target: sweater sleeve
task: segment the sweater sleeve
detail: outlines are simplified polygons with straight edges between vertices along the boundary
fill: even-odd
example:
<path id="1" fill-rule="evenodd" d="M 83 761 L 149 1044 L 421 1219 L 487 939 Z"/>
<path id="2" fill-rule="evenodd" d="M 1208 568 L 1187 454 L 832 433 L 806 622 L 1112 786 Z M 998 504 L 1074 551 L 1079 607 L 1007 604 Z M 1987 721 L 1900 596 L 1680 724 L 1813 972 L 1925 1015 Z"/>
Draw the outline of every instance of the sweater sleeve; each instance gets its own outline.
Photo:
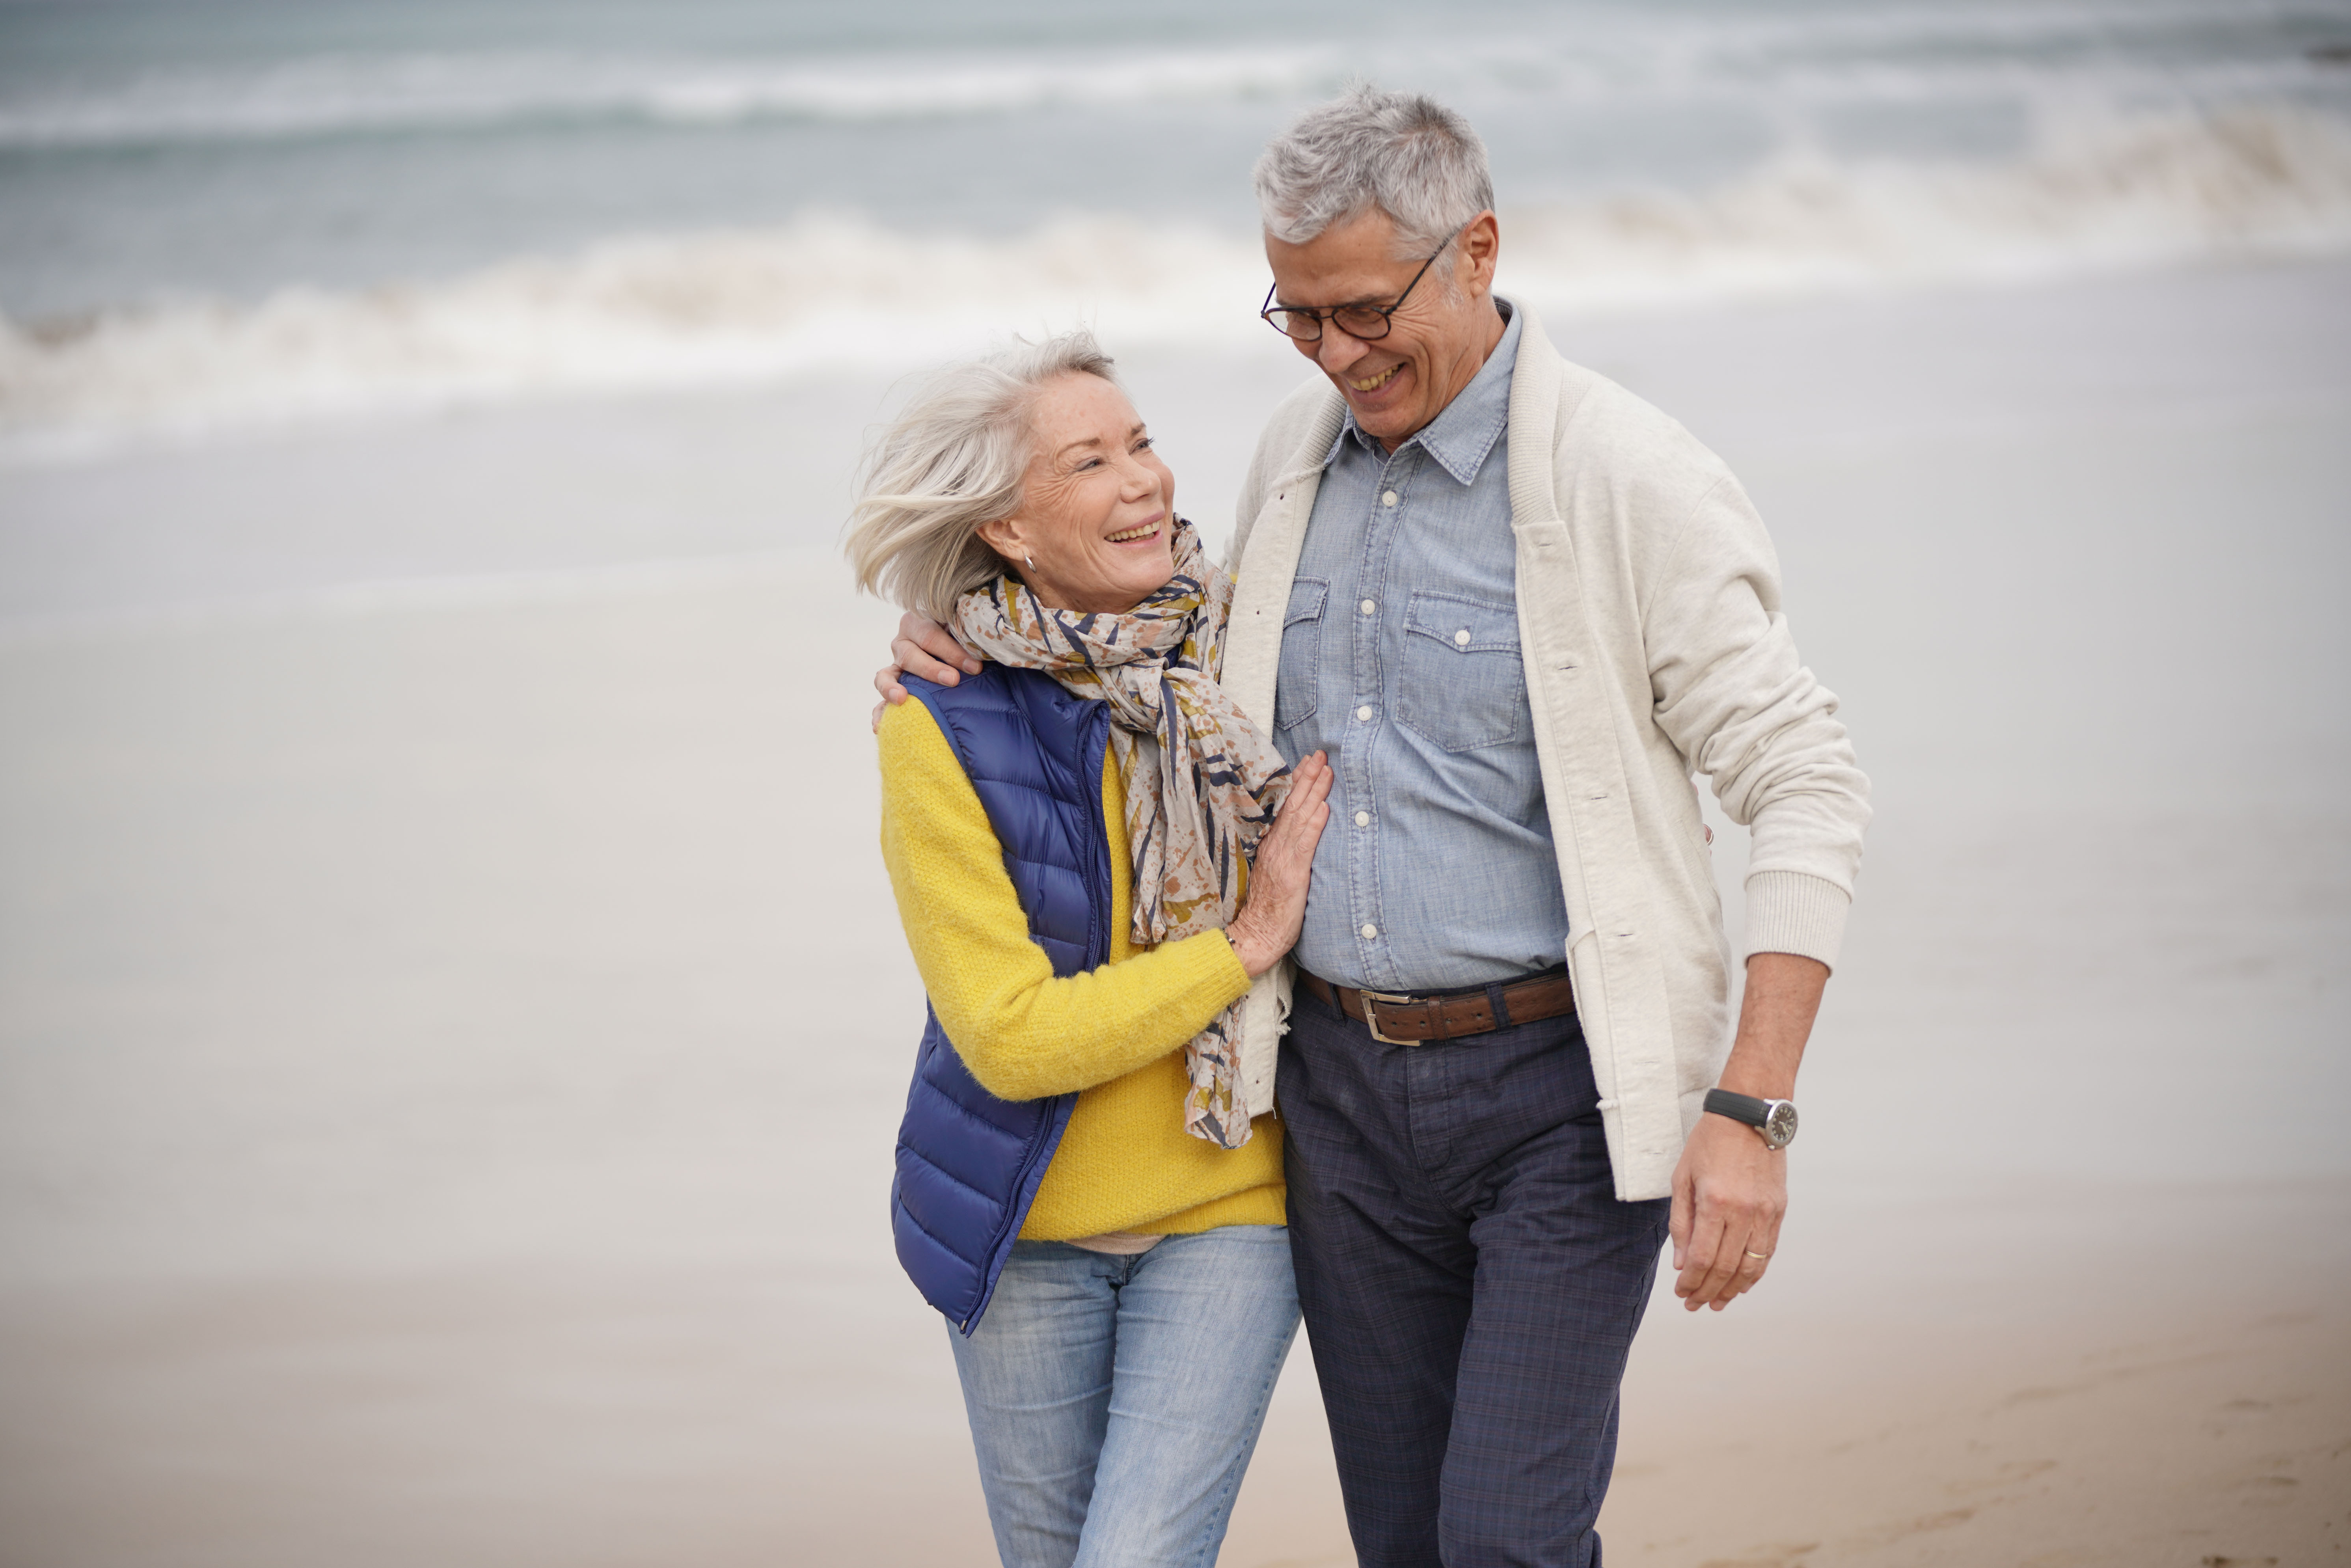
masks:
<path id="1" fill-rule="evenodd" d="M 1696 769 L 1709 775 L 1725 813 L 1752 832 L 1748 879 L 1748 952 L 1795 953 L 1834 967 L 1870 811 L 1869 786 L 1837 714 L 1837 698 L 1801 663 L 1781 604 L 1777 559 L 1760 519 L 1739 486 L 1725 474 L 1698 500 L 1646 605 L 1646 627 L 1658 721 Z"/>
<path id="2" fill-rule="evenodd" d="M 882 849 L 913 955 L 939 1021 L 976 1079 L 994 1095 L 1018 1101 L 1090 1089 L 1157 1060 L 1185 1043 L 1249 988 L 1250 980 L 1223 932 L 1203 933 L 1067 977 L 1056 977 L 1045 952 L 1033 940 L 986 810 L 929 709 L 916 700 L 890 709 L 880 731 Z"/>

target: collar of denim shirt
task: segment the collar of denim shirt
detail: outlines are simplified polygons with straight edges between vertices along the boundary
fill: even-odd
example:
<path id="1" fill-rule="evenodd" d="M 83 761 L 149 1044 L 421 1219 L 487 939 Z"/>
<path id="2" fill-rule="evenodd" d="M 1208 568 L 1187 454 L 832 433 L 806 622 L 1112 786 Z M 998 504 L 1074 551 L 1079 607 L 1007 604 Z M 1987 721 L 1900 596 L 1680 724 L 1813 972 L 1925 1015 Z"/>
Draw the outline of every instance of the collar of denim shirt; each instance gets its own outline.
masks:
<path id="1" fill-rule="evenodd" d="M 1430 423 L 1399 445 L 1399 449 L 1417 443 L 1437 465 L 1464 487 L 1470 486 L 1507 425 L 1510 395 L 1521 325 L 1510 304 L 1498 296 L 1495 303 L 1506 320 L 1506 330 L 1475 377 Z M 1355 424 L 1351 407 L 1321 465 L 1327 469 L 1350 438 L 1383 465 L 1391 455 Z"/>

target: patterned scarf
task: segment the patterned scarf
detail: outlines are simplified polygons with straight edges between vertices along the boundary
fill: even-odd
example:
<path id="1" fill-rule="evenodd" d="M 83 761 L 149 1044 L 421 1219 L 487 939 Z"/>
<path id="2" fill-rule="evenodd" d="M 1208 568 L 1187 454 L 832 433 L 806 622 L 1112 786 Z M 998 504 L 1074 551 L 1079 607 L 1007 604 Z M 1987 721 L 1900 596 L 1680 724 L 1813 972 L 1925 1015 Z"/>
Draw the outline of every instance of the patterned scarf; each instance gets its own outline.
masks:
<path id="1" fill-rule="evenodd" d="M 1149 946 L 1225 927 L 1238 911 L 1243 871 L 1289 790 L 1291 773 L 1277 751 L 1217 685 L 1233 581 L 1208 559 L 1192 525 L 1178 517 L 1173 542 L 1176 575 L 1124 614 L 1050 611 L 1010 573 L 958 601 L 956 624 L 967 643 L 999 664 L 1044 672 L 1073 694 L 1109 704 L 1113 748 L 1125 796 L 1126 828 L 1134 862 L 1134 941 Z M 1251 1123 L 1236 1109 L 1240 1086 L 1232 1042 L 1238 1004 L 1221 1012 L 1186 1048 L 1186 1132 L 1223 1147 L 1238 1148 L 1251 1137 Z"/>

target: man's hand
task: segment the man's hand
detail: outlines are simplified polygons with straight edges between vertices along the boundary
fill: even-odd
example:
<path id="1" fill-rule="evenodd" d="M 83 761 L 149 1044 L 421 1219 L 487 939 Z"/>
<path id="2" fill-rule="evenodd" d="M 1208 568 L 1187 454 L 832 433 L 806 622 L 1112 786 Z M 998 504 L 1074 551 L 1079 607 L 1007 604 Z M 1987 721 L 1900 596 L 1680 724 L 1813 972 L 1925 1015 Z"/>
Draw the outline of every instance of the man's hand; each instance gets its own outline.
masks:
<path id="1" fill-rule="evenodd" d="M 1677 1271 L 1676 1292 L 1688 1312 L 1708 1305 L 1718 1312 L 1760 1281 L 1776 1247 L 1786 1204 L 1785 1152 L 1768 1149 L 1751 1128 L 1719 1115 L 1705 1114 L 1692 1133 L 1674 1177 L 1670 1227 Z"/>
<path id="2" fill-rule="evenodd" d="M 1761 1280 L 1776 1248 L 1786 1205 L 1786 1153 L 1767 1148 L 1752 1128 L 1720 1115 L 1701 1114 L 1675 1173 L 1670 1219 L 1677 1294 L 1689 1312 L 1708 1305 L 1718 1312 Z M 1761 1098 L 1792 1099 L 1796 1072 L 1830 971 L 1810 957 L 1769 953 L 1751 956 L 1736 1043 L 1719 1083 L 1724 1089 Z"/>
<path id="3" fill-rule="evenodd" d="M 891 644 L 894 662 L 877 672 L 873 684 L 882 699 L 873 711 L 872 723 L 876 731 L 888 706 L 904 703 L 908 695 L 899 678 L 906 673 L 948 687 L 959 684 L 960 673 L 979 674 L 982 663 L 956 641 L 946 628 L 910 612 L 902 615 L 899 632 Z"/>

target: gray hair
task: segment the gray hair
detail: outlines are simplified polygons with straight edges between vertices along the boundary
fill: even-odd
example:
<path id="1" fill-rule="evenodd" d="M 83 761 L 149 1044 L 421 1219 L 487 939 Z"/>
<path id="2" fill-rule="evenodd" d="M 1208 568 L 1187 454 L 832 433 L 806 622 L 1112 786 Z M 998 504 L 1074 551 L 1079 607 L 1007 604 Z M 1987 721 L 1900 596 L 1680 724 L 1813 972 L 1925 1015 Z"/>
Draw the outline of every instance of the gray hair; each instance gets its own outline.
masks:
<path id="1" fill-rule="evenodd" d="M 1079 329 L 939 370 L 923 382 L 893 423 L 869 444 L 860 468 L 843 546 L 860 588 L 944 624 L 951 624 L 956 601 L 1002 573 L 1004 562 L 975 532 L 982 525 L 1017 513 L 1032 453 L 1031 413 L 1040 391 L 1061 375 L 1091 374 L 1116 384 L 1113 363 L 1089 331 Z"/>
<path id="2" fill-rule="evenodd" d="M 1255 166 L 1254 182 L 1264 227 L 1276 240 L 1304 245 L 1332 226 L 1374 207 L 1386 214 L 1395 225 L 1399 258 L 1425 254 L 1439 246 L 1494 201 L 1486 148 L 1464 117 L 1425 95 L 1384 91 L 1360 81 L 1333 100 L 1309 110 L 1268 145 Z"/>

